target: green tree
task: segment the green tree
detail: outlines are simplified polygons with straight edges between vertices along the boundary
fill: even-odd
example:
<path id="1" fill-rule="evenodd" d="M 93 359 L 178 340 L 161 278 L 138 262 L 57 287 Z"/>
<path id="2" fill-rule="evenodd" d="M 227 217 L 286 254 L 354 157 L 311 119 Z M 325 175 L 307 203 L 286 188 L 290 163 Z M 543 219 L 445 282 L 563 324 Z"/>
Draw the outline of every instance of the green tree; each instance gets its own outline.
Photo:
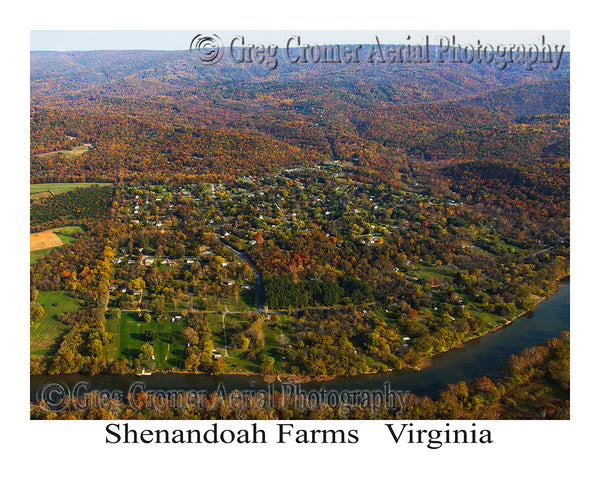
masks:
<path id="1" fill-rule="evenodd" d="M 144 344 L 140 347 L 140 351 L 138 356 L 139 360 L 143 361 L 146 360 L 151 360 L 154 355 L 154 351 L 153 346 L 147 343 L 145 344 Z"/>
<path id="2" fill-rule="evenodd" d="M 144 337 L 146 341 L 150 342 L 156 340 L 156 339 L 158 335 L 156 331 L 152 329 L 149 329 L 144 331 Z"/>

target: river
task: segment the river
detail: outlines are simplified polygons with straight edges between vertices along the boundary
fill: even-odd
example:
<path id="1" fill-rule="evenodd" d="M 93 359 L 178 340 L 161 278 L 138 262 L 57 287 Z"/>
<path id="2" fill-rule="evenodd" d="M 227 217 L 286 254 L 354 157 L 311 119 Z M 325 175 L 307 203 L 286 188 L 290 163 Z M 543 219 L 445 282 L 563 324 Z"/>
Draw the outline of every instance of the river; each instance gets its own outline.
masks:
<path id="1" fill-rule="evenodd" d="M 486 376 L 494 380 L 501 376 L 501 368 L 506 365 L 510 355 L 518 353 L 524 349 L 544 342 L 549 338 L 558 336 L 562 331 L 570 330 L 570 282 L 567 277 L 560 282 L 557 292 L 538 304 L 534 311 L 519 318 L 509 325 L 465 344 L 464 348 L 453 349 L 434 358 L 431 366 L 420 371 L 406 370 L 338 378 L 324 382 L 313 382 L 302 384 L 303 391 L 317 390 L 324 387 L 327 391 L 358 390 L 383 390 L 386 383 L 393 391 L 409 391 L 417 395 L 437 396 L 439 390 L 449 384 L 464 381 L 468 382 L 477 377 Z M 127 392 L 132 384 L 141 382 L 148 389 L 177 389 L 213 392 L 220 386 L 228 393 L 235 389 L 246 390 L 267 390 L 267 385 L 261 376 L 232 374 L 217 376 L 193 374 L 154 374 L 150 376 L 127 375 L 123 376 L 99 375 L 88 377 L 76 374 L 64 375 L 33 375 L 30 379 L 30 400 L 36 401 L 41 386 L 49 382 L 60 383 L 71 390 L 79 382 L 84 382 L 92 389 Z M 280 390 L 277 384 L 274 389 Z"/>

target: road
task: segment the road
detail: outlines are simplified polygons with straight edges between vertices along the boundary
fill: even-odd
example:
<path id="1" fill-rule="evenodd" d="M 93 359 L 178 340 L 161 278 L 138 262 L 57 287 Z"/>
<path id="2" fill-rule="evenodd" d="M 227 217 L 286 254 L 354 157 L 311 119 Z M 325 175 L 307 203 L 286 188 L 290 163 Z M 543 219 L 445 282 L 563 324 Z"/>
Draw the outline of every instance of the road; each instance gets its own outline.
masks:
<path id="1" fill-rule="evenodd" d="M 262 275 L 255 266 L 244 253 L 238 251 L 223 241 L 221 237 L 216 232 L 217 227 L 215 227 L 215 234 L 221 243 L 229 249 L 241 260 L 249 266 L 252 270 L 254 275 L 257 307 L 258 312 L 263 312 L 263 301 L 262 294 L 263 290 L 262 285 Z M 225 218 L 216 196 L 214 184 L 211 183 L 211 196 L 223 220 L 223 225 L 225 225 Z"/>

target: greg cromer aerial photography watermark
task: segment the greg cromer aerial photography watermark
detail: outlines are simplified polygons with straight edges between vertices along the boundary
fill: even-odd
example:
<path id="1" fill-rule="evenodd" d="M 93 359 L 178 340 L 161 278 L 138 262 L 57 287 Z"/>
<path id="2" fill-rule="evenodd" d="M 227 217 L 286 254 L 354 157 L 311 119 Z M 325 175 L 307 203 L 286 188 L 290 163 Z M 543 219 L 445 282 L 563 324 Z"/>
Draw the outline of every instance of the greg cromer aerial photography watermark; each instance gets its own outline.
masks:
<path id="1" fill-rule="evenodd" d="M 228 391 L 223 383 L 219 383 L 215 390 L 150 388 L 144 382 L 138 381 L 131 384 L 127 391 L 115 389 L 100 389 L 92 387 L 89 382 L 81 381 L 71 387 L 62 382 L 45 382 L 36 389 L 36 401 L 40 402 L 45 410 L 52 412 L 60 412 L 70 408 L 76 410 L 105 410 L 119 415 L 125 407 L 136 411 L 145 410 L 164 411 L 174 409 L 213 411 L 224 408 L 237 412 L 242 412 L 250 410 L 263 411 L 281 408 L 291 408 L 304 411 L 311 411 L 331 409 L 339 411 L 343 415 L 348 415 L 357 407 L 373 415 L 381 411 L 394 411 L 399 417 L 405 413 L 411 394 L 407 391 L 394 391 L 386 381 L 380 389 L 328 389 L 324 387 L 313 389 L 305 388 L 299 383 L 282 382 L 277 386 L 273 383 L 266 384 L 263 389 L 251 384 L 251 389 L 233 389 Z"/>
<path id="2" fill-rule="evenodd" d="M 203 65 L 213 65 L 219 63 L 226 56 L 233 64 L 259 64 L 270 70 L 274 70 L 283 62 L 296 65 L 321 63 L 326 64 L 349 64 L 353 63 L 386 64 L 414 63 L 419 64 L 435 63 L 440 64 L 478 64 L 489 65 L 499 70 L 503 70 L 509 65 L 521 66 L 526 70 L 531 70 L 537 65 L 547 65 L 555 71 L 560 67 L 566 48 L 564 44 L 551 43 L 544 34 L 537 41 L 530 43 L 514 42 L 495 43 L 481 39 L 474 41 L 462 41 L 457 35 L 441 36 L 425 35 L 419 39 L 408 35 L 395 43 L 388 43 L 381 40 L 379 36 L 375 35 L 372 44 L 312 44 L 305 41 L 301 35 L 292 35 L 277 44 L 273 43 L 261 42 L 259 38 L 252 38 L 248 35 L 235 35 L 229 42 L 224 42 L 218 34 L 201 34 L 193 38 L 189 47 L 190 51 L 197 53 L 199 63 Z"/>

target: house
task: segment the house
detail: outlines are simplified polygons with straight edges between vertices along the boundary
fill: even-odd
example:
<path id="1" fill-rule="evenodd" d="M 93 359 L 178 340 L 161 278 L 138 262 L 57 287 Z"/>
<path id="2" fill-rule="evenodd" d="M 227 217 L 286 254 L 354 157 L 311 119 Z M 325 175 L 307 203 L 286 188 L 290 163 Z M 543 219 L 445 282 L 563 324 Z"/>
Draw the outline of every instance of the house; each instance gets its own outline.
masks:
<path id="1" fill-rule="evenodd" d="M 229 280 L 224 282 L 223 281 L 223 285 L 230 286 L 235 284 L 235 281 L 231 280 Z"/>

